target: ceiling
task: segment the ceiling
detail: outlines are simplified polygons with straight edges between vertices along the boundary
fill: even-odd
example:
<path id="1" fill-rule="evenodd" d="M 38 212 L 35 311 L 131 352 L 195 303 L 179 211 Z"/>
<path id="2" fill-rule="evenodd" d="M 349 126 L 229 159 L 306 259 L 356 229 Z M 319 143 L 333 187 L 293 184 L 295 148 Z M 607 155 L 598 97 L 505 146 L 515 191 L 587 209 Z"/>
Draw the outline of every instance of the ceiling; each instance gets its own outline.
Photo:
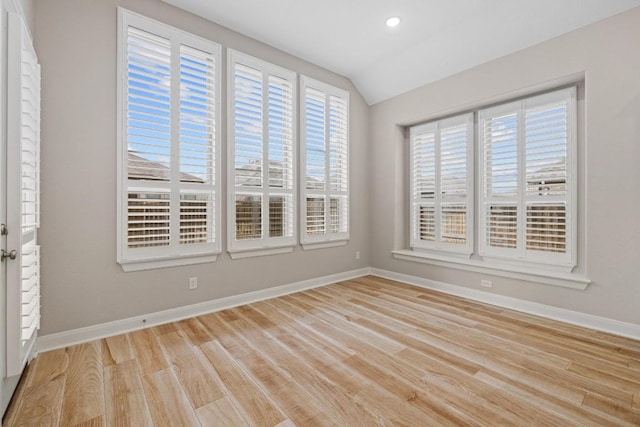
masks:
<path id="1" fill-rule="evenodd" d="M 640 0 L 317 0 L 162 0 L 168 3 L 273 46 L 315 64 L 350 78 L 370 105 L 485 62 L 505 55 L 640 5 Z M 387 28 L 384 21 L 391 16 L 398 16 L 403 20 L 397 28 Z"/>

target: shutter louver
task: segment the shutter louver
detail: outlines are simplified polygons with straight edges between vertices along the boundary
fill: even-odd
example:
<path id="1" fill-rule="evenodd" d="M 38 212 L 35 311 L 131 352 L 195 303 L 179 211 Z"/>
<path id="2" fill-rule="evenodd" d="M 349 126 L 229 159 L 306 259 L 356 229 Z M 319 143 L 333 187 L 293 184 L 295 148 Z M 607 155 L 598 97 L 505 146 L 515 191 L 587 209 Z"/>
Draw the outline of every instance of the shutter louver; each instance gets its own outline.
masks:
<path id="1" fill-rule="evenodd" d="M 316 235 L 323 235 L 325 232 L 325 197 L 308 197 L 306 200 L 307 234 Z"/>
<path id="2" fill-rule="evenodd" d="M 261 188 L 263 184 L 263 84 L 261 71 L 238 63 L 234 63 L 234 126 L 235 138 L 234 143 L 235 163 L 235 185 L 248 192 L 253 187 L 257 189 Z M 249 193 L 241 193 L 239 189 L 236 195 L 235 215 L 236 221 L 235 240 L 262 239 L 262 196 Z"/>
<path id="3" fill-rule="evenodd" d="M 473 138 L 472 131 L 473 115 L 467 114 L 448 119 L 417 126 L 410 128 L 410 178 L 412 204 L 411 209 L 411 247 L 418 249 L 434 249 L 452 252 L 471 253 L 471 247 L 469 206 L 472 192 L 470 176 L 472 145 Z"/>
<path id="4" fill-rule="evenodd" d="M 7 287 L 6 291 L 6 364 L 5 377 L 11 377 L 20 374 L 33 351 L 40 323 L 40 255 L 38 241 L 40 222 L 40 129 L 41 71 L 33 44 L 22 17 L 18 14 L 7 13 L 6 81 L 6 133 L 7 147 L 3 157 L 6 169 L 6 199 L 15 202 L 6 205 L 6 225 L 9 232 L 6 236 L 7 248 L 15 248 L 17 255 L 14 260 L 6 264 Z"/>
<path id="5" fill-rule="evenodd" d="M 180 201 L 180 244 L 192 244 L 213 243 L 216 238 L 215 233 L 216 225 L 214 220 L 216 183 L 215 158 L 216 134 L 215 112 L 216 86 L 216 70 L 215 58 L 212 54 L 183 45 L 180 48 L 180 184 L 181 188 Z"/>
<path id="6" fill-rule="evenodd" d="M 348 132 L 347 121 L 347 103 L 345 99 L 334 96 L 329 96 L 329 133 L 330 137 L 329 141 L 330 149 L 329 157 L 330 171 L 330 188 L 332 192 L 346 192 L 348 187 L 348 170 L 347 159 L 348 153 L 347 138 Z"/>
<path id="7" fill-rule="evenodd" d="M 21 171 L 22 209 L 21 216 L 23 243 L 21 250 L 21 336 L 23 346 L 31 341 L 39 328 L 40 316 L 40 255 L 36 235 L 39 224 L 39 205 L 40 193 L 39 189 L 40 163 L 40 70 L 34 50 L 30 49 L 23 49 L 21 85 L 21 103 L 22 113 L 20 146 L 21 150 Z"/>
<path id="8" fill-rule="evenodd" d="M 305 167 L 306 171 L 306 190 L 325 190 L 326 164 L 326 152 L 325 129 L 326 114 L 325 97 L 323 92 L 310 88 L 306 88 L 305 99 L 305 106 L 306 130 L 305 137 L 306 163 Z"/>
<path id="9" fill-rule="evenodd" d="M 235 159 L 235 185 L 241 187 L 262 187 L 262 163 L 264 155 L 263 150 L 263 104 L 262 73 L 258 70 L 236 63 L 234 67 L 234 79 L 235 85 L 233 94 L 235 102 L 235 106 L 233 114 L 235 119 L 234 127 L 235 135 L 234 145 Z"/>
<path id="10" fill-rule="evenodd" d="M 22 67 L 21 106 L 22 110 L 21 159 L 22 178 L 21 182 L 22 200 L 21 225 L 23 233 L 34 232 L 39 226 L 39 202 L 40 196 L 39 192 L 40 144 L 39 132 L 40 122 L 40 80 L 39 67 L 35 55 L 29 50 L 23 50 Z"/>
<path id="11" fill-rule="evenodd" d="M 40 277 L 40 258 L 39 247 L 33 239 L 22 246 L 22 263 L 21 267 L 22 271 L 21 289 L 22 301 L 21 314 L 22 312 L 22 326 L 21 337 L 23 342 L 29 341 L 34 335 L 35 331 L 39 328 L 40 310 L 40 291 L 39 287 Z"/>
<path id="12" fill-rule="evenodd" d="M 443 243 L 459 245 L 467 245 L 467 212 L 469 180 L 468 175 L 468 154 L 471 144 L 467 122 L 447 127 L 443 127 L 440 131 L 440 191 L 441 197 L 440 204 L 440 238 Z"/>
<path id="13" fill-rule="evenodd" d="M 303 143 L 303 172 L 304 197 L 303 202 L 305 215 L 302 228 L 302 244 L 348 240 L 349 228 L 349 104 L 348 93 L 328 85 L 303 77 L 302 100 L 303 127 L 302 131 Z"/>
<path id="14" fill-rule="evenodd" d="M 151 34 L 129 26 L 127 40 L 127 112 L 127 142 L 129 154 L 128 163 L 128 175 L 130 180 L 170 181 L 171 103 L 171 56 L 169 40 Z"/>
<path id="15" fill-rule="evenodd" d="M 231 145 L 229 158 L 232 165 L 234 187 L 230 193 L 229 216 L 233 219 L 229 231 L 229 249 L 231 253 L 291 245 L 295 244 L 295 209 L 294 158 L 295 73 L 288 71 L 235 51 L 230 51 L 230 68 L 231 78 L 229 84 L 232 101 L 232 109 L 229 119 Z"/>
<path id="16" fill-rule="evenodd" d="M 413 202 L 412 211 L 415 216 L 413 222 L 413 234 L 418 240 L 435 241 L 435 210 L 436 176 L 435 162 L 436 158 L 436 132 L 435 127 L 429 127 L 412 129 L 411 144 L 411 163 L 412 196 Z"/>
<path id="17" fill-rule="evenodd" d="M 515 249 L 517 245 L 517 236 L 518 208 L 516 204 L 518 197 L 518 117 L 516 113 L 509 113 L 487 118 L 481 131 L 483 136 L 484 176 L 484 189 L 485 201 L 484 206 L 486 222 L 485 226 L 486 244 L 490 247 Z"/>
<path id="18" fill-rule="evenodd" d="M 128 194 L 128 246 L 131 248 L 137 248 L 161 246 L 165 246 L 169 245 L 170 235 L 170 194 L 168 191 L 162 192 L 136 192 L 130 191 Z"/>
<path id="19" fill-rule="evenodd" d="M 269 161 L 268 182 L 270 191 L 269 202 L 269 237 L 283 237 L 292 238 L 294 233 L 293 175 L 294 168 L 293 157 L 293 85 L 289 80 L 276 76 L 268 75 L 268 157 Z"/>
<path id="20" fill-rule="evenodd" d="M 575 237 L 571 233 L 575 224 L 571 214 L 574 210 L 575 183 L 571 183 L 572 158 L 575 147 L 572 128 L 575 124 L 575 88 L 570 88 L 495 107 L 480 112 L 482 163 L 482 203 L 484 216 L 480 218 L 484 228 L 480 255 L 535 262 L 571 268 L 575 265 Z"/>
<path id="21" fill-rule="evenodd" d="M 168 246 L 170 242 L 170 215 L 171 143 L 171 60 L 170 41 L 133 27 L 129 27 L 127 37 L 127 128 L 128 166 L 128 248 L 138 248 Z M 156 191 L 144 187 L 149 182 L 156 184 L 163 183 Z"/>
<path id="22" fill-rule="evenodd" d="M 566 253 L 566 239 L 567 211 L 566 206 L 567 184 L 567 162 L 568 114 L 566 101 L 528 108 L 525 113 L 526 157 L 526 190 L 527 196 L 526 219 L 526 249 L 548 252 Z"/>
<path id="23" fill-rule="evenodd" d="M 219 66 L 220 46 L 187 33 L 120 9 L 121 30 L 120 35 L 120 50 L 122 81 L 121 96 L 123 110 L 120 141 L 122 173 L 125 181 L 119 185 L 123 211 L 119 224 L 119 247 L 118 260 L 126 271 L 148 268 L 143 263 L 153 261 L 161 262 L 188 257 L 197 257 L 204 262 L 211 261 L 219 250 L 218 223 L 219 201 L 218 139 L 219 131 Z"/>

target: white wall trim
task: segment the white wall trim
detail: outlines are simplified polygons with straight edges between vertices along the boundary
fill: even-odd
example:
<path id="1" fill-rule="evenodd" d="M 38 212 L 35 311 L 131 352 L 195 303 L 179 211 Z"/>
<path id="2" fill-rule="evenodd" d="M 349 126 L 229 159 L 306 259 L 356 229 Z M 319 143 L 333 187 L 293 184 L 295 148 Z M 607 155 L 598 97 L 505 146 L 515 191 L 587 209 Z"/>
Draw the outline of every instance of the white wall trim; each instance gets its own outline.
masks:
<path id="1" fill-rule="evenodd" d="M 449 294 L 497 306 L 567 323 L 634 339 L 640 340 L 640 324 L 633 324 L 551 306 L 501 295 L 494 294 L 464 287 L 381 269 L 371 268 L 370 274 L 384 278 L 402 282 L 416 286 Z"/>
<path id="2" fill-rule="evenodd" d="M 44 352 L 120 334 L 189 318 L 196 316 L 239 306 L 273 298 L 367 275 L 370 273 L 370 267 L 354 270 L 301 281 L 252 292 L 226 297 L 205 302 L 110 322 L 47 335 L 39 336 L 36 343 L 37 351 Z"/>
<path id="3" fill-rule="evenodd" d="M 96 325 L 37 337 L 36 346 L 38 352 L 48 351 L 137 330 L 256 302 L 327 285 L 368 275 L 372 275 L 481 302 L 575 325 L 634 339 L 640 340 L 640 325 L 628 323 L 542 304 L 468 288 L 386 270 L 369 267 L 325 276 L 238 295 L 226 297 L 205 302 Z"/>
<path id="4" fill-rule="evenodd" d="M 449 254 L 437 254 L 406 249 L 392 251 L 393 257 L 397 259 L 434 265 L 451 268 L 504 277 L 579 290 L 585 290 L 591 282 L 589 278 L 581 274 L 559 271 L 547 268 L 541 264 L 531 264 L 527 266 L 519 265 L 513 262 L 507 263 L 498 263 L 487 257 L 483 261 L 468 258 L 455 257 Z"/>

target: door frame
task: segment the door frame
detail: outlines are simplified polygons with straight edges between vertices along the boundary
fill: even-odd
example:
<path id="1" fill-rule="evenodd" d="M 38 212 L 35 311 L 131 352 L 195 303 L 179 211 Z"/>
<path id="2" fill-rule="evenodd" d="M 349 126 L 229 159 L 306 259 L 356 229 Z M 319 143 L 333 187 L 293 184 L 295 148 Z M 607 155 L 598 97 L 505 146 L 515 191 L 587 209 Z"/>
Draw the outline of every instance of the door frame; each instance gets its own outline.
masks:
<path id="1" fill-rule="evenodd" d="M 7 156 L 7 77 L 6 73 L 8 49 L 7 44 L 8 12 L 19 14 L 26 21 L 22 5 L 20 0 L 0 0 L 0 223 L 7 224 L 7 206 L 6 199 L 7 195 L 6 180 L 7 166 L 6 162 Z M 5 262 L 0 262 L 0 415 L 4 415 L 19 382 L 21 375 L 7 377 L 7 345 L 6 341 L 7 309 L 7 282 L 7 270 Z M 0 248 L 7 250 L 7 240 L 6 236 L 0 236 Z M 27 32 L 32 31 L 27 24 Z"/>

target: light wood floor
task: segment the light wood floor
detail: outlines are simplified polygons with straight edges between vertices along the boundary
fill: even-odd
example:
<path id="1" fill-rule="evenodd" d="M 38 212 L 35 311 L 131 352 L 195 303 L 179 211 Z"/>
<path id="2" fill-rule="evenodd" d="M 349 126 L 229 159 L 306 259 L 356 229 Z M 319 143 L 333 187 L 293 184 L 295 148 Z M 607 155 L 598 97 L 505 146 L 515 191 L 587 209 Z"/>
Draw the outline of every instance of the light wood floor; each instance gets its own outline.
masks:
<path id="1" fill-rule="evenodd" d="M 373 277 L 368 277 L 42 354 L 30 366 L 5 419 L 5 425 L 116 426 L 308 426 L 317 425 L 350 426 L 400 425 L 407 426 L 466 425 L 499 426 L 640 425 L 640 342 L 543 319 Z"/>

